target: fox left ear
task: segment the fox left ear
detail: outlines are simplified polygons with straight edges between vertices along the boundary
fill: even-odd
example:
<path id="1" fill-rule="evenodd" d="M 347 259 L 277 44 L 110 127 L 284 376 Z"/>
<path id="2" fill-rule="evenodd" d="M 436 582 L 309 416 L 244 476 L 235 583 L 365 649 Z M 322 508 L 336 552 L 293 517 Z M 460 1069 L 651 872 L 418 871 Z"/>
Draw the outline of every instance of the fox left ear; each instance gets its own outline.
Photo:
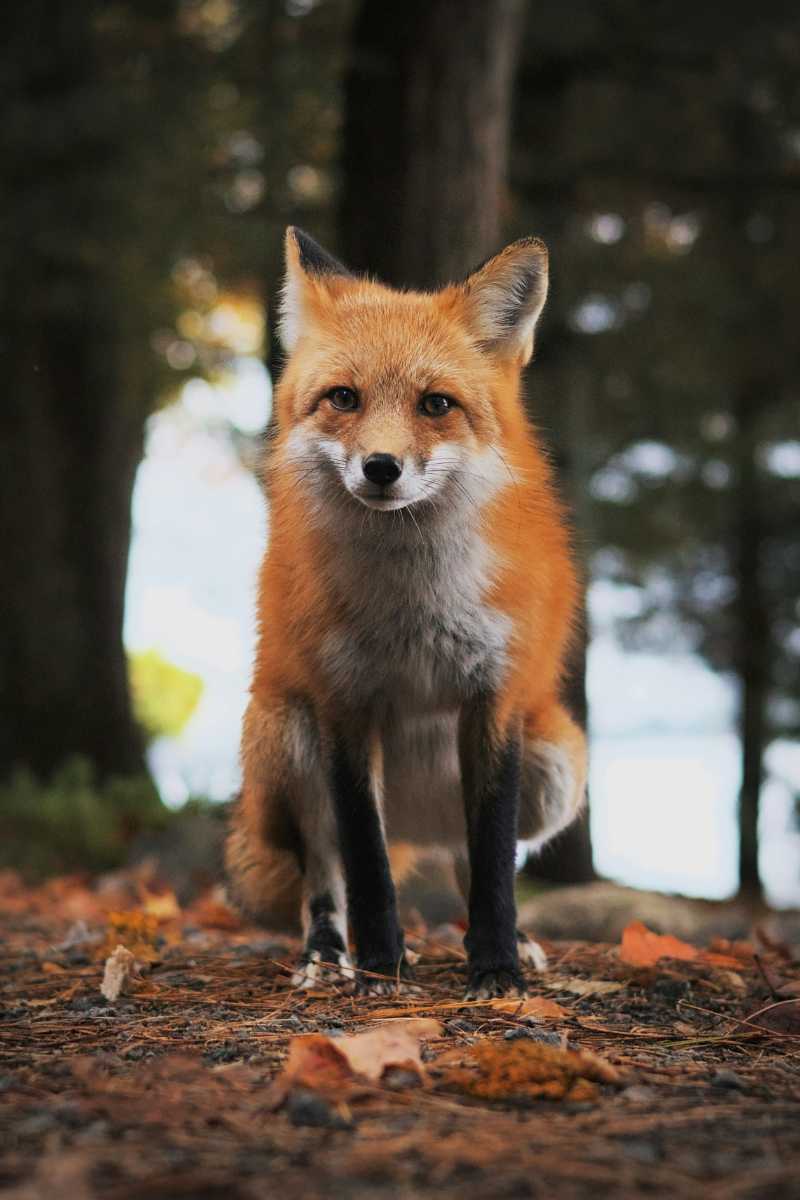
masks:
<path id="1" fill-rule="evenodd" d="M 514 242 L 471 274 L 462 286 L 467 308 L 467 319 L 483 344 L 500 355 L 518 359 L 524 365 L 532 356 L 534 329 L 546 301 L 548 286 L 548 250 L 540 239 L 531 237 Z"/>
<path id="2" fill-rule="evenodd" d="M 312 315 L 314 301 L 330 279 L 336 277 L 351 277 L 351 272 L 318 244 L 308 234 L 296 227 L 290 226 L 286 230 L 285 245 L 286 272 L 281 299 L 278 329 L 280 340 L 288 354 L 292 351 Z"/>

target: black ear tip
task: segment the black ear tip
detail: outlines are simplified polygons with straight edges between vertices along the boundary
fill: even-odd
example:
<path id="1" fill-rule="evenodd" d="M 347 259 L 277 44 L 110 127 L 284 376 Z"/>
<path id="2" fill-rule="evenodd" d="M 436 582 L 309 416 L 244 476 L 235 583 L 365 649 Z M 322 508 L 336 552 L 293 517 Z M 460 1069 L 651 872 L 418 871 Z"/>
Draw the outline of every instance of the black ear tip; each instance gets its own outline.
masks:
<path id="1" fill-rule="evenodd" d="M 348 269 L 316 242 L 308 233 L 296 226 L 288 226 L 287 231 L 287 238 L 292 238 L 297 246 L 301 268 L 308 273 L 314 275 L 342 275 L 347 276 L 351 274 Z"/>

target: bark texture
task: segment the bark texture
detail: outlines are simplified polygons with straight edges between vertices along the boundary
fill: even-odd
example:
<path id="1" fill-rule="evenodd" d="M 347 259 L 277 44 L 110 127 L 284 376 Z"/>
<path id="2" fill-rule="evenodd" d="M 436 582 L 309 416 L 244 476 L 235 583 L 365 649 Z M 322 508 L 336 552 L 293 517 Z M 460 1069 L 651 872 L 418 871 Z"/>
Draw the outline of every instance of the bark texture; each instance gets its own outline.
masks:
<path id="1" fill-rule="evenodd" d="M 502 231 L 513 76 L 521 34 L 522 0 L 415 0 L 402 4 L 383 5 L 366 1 L 361 7 L 354 26 L 351 59 L 345 87 L 342 222 L 343 257 L 352 268 L 372 272 L 390 284 L 420 287 L 435 286 L 461 277 L 500 246 Z"/>

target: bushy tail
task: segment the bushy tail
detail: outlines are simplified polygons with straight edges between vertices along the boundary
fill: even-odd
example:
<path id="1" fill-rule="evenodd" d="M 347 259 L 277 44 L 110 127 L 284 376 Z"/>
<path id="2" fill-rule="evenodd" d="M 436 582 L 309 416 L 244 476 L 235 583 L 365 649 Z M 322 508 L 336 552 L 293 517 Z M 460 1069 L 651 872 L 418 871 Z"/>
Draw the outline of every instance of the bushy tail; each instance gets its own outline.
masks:
<path id="1" fill-rule="evenodd" d="M 297 932 L 300 927 L 300 912 L 302 876 L 298 859 L 293 852 L 269 845 L 249 827 L 240 801 L 234 810 L 225 848 L 225 860 L 228 888 L 231 899 L 248 917 L 276 932 Z"/>

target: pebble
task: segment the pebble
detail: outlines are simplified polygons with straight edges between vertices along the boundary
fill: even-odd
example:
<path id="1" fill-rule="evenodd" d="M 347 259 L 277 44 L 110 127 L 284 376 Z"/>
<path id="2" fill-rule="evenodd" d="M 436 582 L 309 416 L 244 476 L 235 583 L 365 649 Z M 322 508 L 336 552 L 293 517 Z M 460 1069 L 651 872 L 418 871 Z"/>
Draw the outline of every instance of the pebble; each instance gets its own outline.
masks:
<path id="1" fill-rule="evenodd" d="M 330 1107 L 327 1101 L 313 1092 L 300 1089 L 291 1092 L 286 1101 L 286 1109 L 290 1122 L 296 1126 L 321 1127 L 339 1129 L 348 1129 L 353 1127 Z"/>
<path id="2" fill-rule="evenodd" d="M 745 1080 L 735 1072 L 729 1069 L 719 1069 L 711 1078 L 711 1084 L 716 1087 L 741 1090 L 747 1087 Z"/>
<path id="3" fill-rule="evenodd" d="M 533 1040 L 546 1045 L 560 1047 L 561 1045 L 561 1039 L 560 1035 L 552 1031 L 541 1029 L 534 1027 L 518 1027 L 504 1031 L 504 1039 L 508 1041 L 523 1039 Z"/>

